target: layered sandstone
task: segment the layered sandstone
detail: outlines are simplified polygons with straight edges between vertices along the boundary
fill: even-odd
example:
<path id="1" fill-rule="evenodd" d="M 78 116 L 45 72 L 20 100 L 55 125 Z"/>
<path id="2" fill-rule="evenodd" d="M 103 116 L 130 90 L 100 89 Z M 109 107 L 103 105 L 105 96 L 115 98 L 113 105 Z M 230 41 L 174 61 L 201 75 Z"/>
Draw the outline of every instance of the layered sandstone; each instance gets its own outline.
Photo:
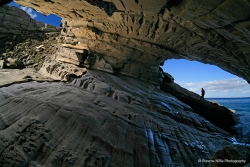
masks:
<path id="1" fill-rule="evenodd" d="M 159 72 L 158 65 L 168 59 L 173 58 L 195 60 L 205 63 L 213 64 L 250 82 L 250 70 L 249 66 L 250 60 L 250 42 L 249 38 L 250 30 L 250 24 L 249 20 L 250 16 L 250 1 L 221 0 L 217 1 L 198 0 L 159 0 L 155 1 L 109 0 L 64 1 L 56 0 L 44 1 L 36 0 L 32 1 L 26 0 L 16 0 L 15 2 L 25 6 L 29 6 L 40 12 L 47 14 L 53 13 L 64 18 L 63 31 L 67 34 L 64 41 L 75 45 L 79 43 L 85 45 L 92 51 L 102 56 L 98 59 L 108 64 L 108 70 L 120 73 L 155 82 L 161 78 L 160 76 L 155 78 Z M 67 41 L 68 36 L 76 38 L 75 40 Z M 105 66 L 98 69 L 107 70 Z"/>
<path id="2" fill-rule="evenodd" d="M 162 72 L 158 65 L 168 58 L 186 58 L 216 64 L 243 77 L 249 81 L 249 61 L 246 56 L 249 50 L 242 45 L 236 40 L 247 41 L 238 31 L 234 32 L 239 37 L 233 41 L 225 37 L 222 32 L 226 33 L 227 26 L 223 26 L 222 22 L 216 22 L 215 14 L 219 11 L 225 12 L 224 7 L 229 10 L 234 1 L 215 2 L 179 1 L 153 1 L 121 1 L 36 1 L 28 3 L 21 1 L 15 1 L 24 5 L 29 5 L 46 14 L 53 12 L 63 17 L 62 30 L 39 23 L 33 20 L 26 14 L 16 8 L 4 6 L 0 8 L 1 24 L 0 34 L 1 46 L 0 57 L 3 68 L 35 67 L 39 72 L 32 69 L 0 69 L 0 150 L 0 166 L 104 166 L 109 167 L 114 166 L 208 166 L 208 163 L 201 163 L 197 160 L 231 156 L 235 152 L 246 151 L 233 158 L 249 158 L 248 147 L 225 147 L 233 144 L 233 134 L 232 127 L 235 123 L 232 113 L 223 107 L 199 100 L 199 96 L 176 85 L 170 75 Z M 248 13 L 238 13 L 234 15 L 230 13 L 226 21 L 230 24 L 234 17 L 247 33 L 247 24 L 242 24 L 243 18 Z M 244 7 L 242 11 L 248 9 L 248 2 L 243 1 L 236 4 Z M 60 80 L 69 82 L 28 82 L 33 80 L 46 80 L 51 81 Z M 28 83 L 12 84 L 27 81 Z M 28 61 L 37 61 L 32 63 Z"/>
<path id="3" fill-rule="evenodd" d="M 3 87 L 14 84 L 15 83 L 27 82 L 32 81 L 53 81 L 53 79 L 46 77 L 38 73 L 37 72 L 35 69 L 31 68 L 26 68 L 21 70 L 17 69 L 0 69 L 0 79 L 1 77 L 0 83 L 0 87 Z"/>

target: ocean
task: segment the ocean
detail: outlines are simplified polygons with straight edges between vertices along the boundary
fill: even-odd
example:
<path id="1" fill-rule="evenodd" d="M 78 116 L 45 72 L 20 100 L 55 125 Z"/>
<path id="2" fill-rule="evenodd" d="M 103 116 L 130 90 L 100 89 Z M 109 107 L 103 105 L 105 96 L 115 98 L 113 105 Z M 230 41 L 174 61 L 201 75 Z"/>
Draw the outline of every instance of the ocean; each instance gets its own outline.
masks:
<path id="1" fill-rule="evenodd" d="M 246 97 L 242 98 L 206 98 L 206 100 L 215 102 L 222 105 L 227 108 L 231 110 L 235 115 L 235 117 L 237 124 L 234 128 L 239 134 L 239 136 L 235 137 L 239 139 L 237 140 L 241 140 L 241 142 L 250 144 L 250 140 L 246 141 L 246 139 L 250 139 L 250 97 Z M 235 144 L 240 144 L 240 142 L 237 142 L 235 139 Z"/>

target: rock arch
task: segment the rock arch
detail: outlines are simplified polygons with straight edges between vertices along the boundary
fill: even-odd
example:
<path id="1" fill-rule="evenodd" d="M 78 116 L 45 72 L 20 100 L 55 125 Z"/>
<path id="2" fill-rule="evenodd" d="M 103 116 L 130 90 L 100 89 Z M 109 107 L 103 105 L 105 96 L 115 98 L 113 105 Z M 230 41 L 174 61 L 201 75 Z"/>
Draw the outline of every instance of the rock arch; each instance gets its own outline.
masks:
<path id="1" fill-rule="evenodd" d="M 43 13 L 54 13 L 64 18 L 62 24 L 65 31 L 61 31 L 59 41 L 57 41 L 58 28 L 51 31 L 28 17 L 26 13 L 22 10 L 23 18 L 27 18 L 31 22 L 24 22 L 20 19 L 13 19 L 21 25 L 33 25 L 26 33 L 32 32 L 46 34 L 45 32 L 52 34 L 53 47 L 46 48 L 49 54 L 45 59 L 48 63 L 44 63 L 42 69 L 49 70 L 49 74 L 55 80 L 73 80 L 71 84 L 66 84 L 62 82 L 40 83 L 33 82 L 14 85 L 0 89 L 0 142 L 0 166 L 94 166 L 151 166 L 201 166 L 197 159 L 209 159 L 215 152 L 232 143 L 229 132 L 234 133 L 230 127 L 235 124 L 232 113 L 227 109 L 207 102 L 195 108 L 199 95 L 193 96 L 190 92 L 178 93 L 182 88 L 176 87 L 170 76 L 165 75 L 160 90 L 159 86 L 130 77 L 118 75 L 112 75 L 98 71 L 87 70 L 80 66 L 79 55 L 83 53 L 84 49 L 89 51 L 86 61 L 91 68 L 129 75 L 153 82 L 159 81 L 161 71 L 158 67 L 167 57 L 196 59 L 203 61 L 213 60 L 219 63 L 228 61 L 232 64 L 224 63 L 230 68 L 236 59 L 230 55 L 225 58 L 226 52 L 220 52 L 220 44 L 236 44 L 213 30 L 200 28 L 192 21 L 183 20 L 185 15 L 179 16 L 186 8 L 196 7 L 197 12 L 203 1 L 198 4 L 193 1 L 179 1 L 168 6 L 165 1 L 158 0 L 152 4 L 148 0 L 142 1 L 112 1 L 117 10 L 110 16 L 99 6 L 94 6 L 86 1 L 70 1 L 48 0 L 39 2 L 34 0 L 32 4 L 20 0 L 16 2 L 26 6 L 30 6 Z M 5 18 L 11 11 L 11 16 L 16 15 L 17 8 L 8 9 L 5 5 L 0 12 Z M 22 34 L 19 26 L 15 29 L 0 29 L 11 34 Z M 205 57 L 208 52 L 222 54 L 222 57 Z M 239 2 L 240 6 L 247 8 L 248 2 Z M 1 25 L 9 26 L 10 22 L 3 21 Z M 240 53 L 247 55 L 247 50 L 241 49 Z M 231 46 L 237 45 L 227 45 L 231 51 L 236 51 Z M 215 4 L 205 4 L 209 9 Z M 168 94 L 162 92 L 165 88 L 169 90 Z M 242 68 L 247 72 L 248 66 L 243 66 Z M 213 110 L 209 114 L 204 108 Z M 235 4 L 228 0 L 226 4 Z M 202 50 L 196 50 L 199 46 Z M 242 74 L 238 69 L 238 75 Z M 169 94 L 174 93 L 175 97 Z M 189 13 L 190 18 L 193 13 Z"/>
<path id="2" fill-rule="evenodd" d="M 220 1 L 208 1 L 182 0 L 177 3 L 173 3 L 173 0 L 165 1 L 161 0 L 156 2 L 150 1 L 130 1 L 126 0 L 118 1 L 113 1 L 112 5 L 115 10 L 109 15 L 103 7 L 94 5 L 88 1 L 75 1 L 74 3 L 66 1 L 53 0 L 53 3 L 45 1 L 37 1 L 31 2 L 27 0 L 18 0 L 16 2 L 22 5 L 31 7 L 40 12 L 45 14 L 54 13 L 65 19 L 64 28 L 69 29 L 74 35 L 78 42 L 85 44 L 93 51 L 102 55 L 109 68 L 108 71 L 114 71 L 133 76 L 146 80 L 157 82 L 158 77 L 153 77 L 159 72 L 158 65 L 168 58 L 182 58 L 194 60 L 215 65 L 250 82 L 250 42 L 249 38 L 250 26 L 250 3 L 246 1 L 237 2 L 232 0 Z M 107 71 L 104 65 L 103 69 Z"/>

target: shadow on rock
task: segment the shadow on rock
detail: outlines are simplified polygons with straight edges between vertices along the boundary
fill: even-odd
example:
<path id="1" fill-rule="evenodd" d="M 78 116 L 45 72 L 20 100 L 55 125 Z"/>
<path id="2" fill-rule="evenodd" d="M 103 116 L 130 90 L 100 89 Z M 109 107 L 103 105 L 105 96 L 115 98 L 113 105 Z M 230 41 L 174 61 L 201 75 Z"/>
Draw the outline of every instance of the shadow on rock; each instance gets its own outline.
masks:
<path id="1" fill-rule="evenodd" d="M 166 73 L 165 72 L 163 82 L 160 87 L 163 91 L 170 94 L 174 96 L 179 100 L 189 105 L 194 111 L 196 113 L 202 116 L 208 120 L 215 125 L 224 130 L 233 134 L 235 134 L 235 130 L 231 129 L 236 123 L 233 113 L 228 109 L 227 108 L 211 102 L 207 101 L 200 101 L 200 96 L 197 94 L 187 90 L 178 85 L 179 84 L 174 83 L 173 78 Z"/>

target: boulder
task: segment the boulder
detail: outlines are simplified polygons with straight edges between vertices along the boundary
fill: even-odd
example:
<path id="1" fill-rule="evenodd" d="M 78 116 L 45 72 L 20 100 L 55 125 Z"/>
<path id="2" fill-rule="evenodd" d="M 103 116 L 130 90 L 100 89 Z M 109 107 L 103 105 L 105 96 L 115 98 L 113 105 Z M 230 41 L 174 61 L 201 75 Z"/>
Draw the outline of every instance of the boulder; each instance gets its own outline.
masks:
<path id="1" fill-rule="evenodd" d="M 20 69 L 24 68 L 24 64 L 19 60 L 11 58 L 8 58 L 6 62 L 6 68 L 10 68 L 15 69 L 13 68 Z"/>

